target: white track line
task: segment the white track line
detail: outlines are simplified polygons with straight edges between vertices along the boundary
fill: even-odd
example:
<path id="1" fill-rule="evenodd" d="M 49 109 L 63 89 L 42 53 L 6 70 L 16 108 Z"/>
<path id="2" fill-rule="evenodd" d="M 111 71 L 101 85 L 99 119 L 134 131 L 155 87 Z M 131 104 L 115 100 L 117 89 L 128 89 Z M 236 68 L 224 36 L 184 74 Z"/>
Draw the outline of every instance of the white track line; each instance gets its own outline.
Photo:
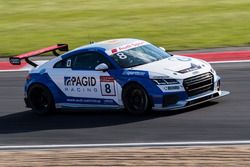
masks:
<path id="1" fill-rule="evenodd" d="M 250 140 L 242 140 L 236 141 L 238 140 L 234 141 L 201 141 L 181 142 L 162 142 L 142 143 L 123 143 L 103 144 L 63 144 L 59 145 L 55 144 L 49 145 L 4 145 L 0 146 L 0 150 L 19 149 L 49 149 L 68 148 L 98 148 L 117 147 L 157 147 L 161 146 L 176 147 L 184 146 L 188 147 L 205 146 L 224 145 L 243 145 L 250 144 Z"/>
<path id="2" fill-rule="evenodd" d="M 210 64 L 219 64 L 222 63 L 220 64 L 225 63 L 239 63 L 250 62 L 250 60 L 234 60 L 230 61 L 209 61 Z"/>

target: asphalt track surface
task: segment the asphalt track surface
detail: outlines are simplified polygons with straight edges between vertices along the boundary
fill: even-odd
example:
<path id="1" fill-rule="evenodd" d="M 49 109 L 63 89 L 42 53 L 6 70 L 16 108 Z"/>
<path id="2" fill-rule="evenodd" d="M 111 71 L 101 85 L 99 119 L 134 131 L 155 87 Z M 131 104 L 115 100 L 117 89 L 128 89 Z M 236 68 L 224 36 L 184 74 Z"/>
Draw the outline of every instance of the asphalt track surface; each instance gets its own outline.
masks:
<path id="1" fill-rule="evenodd" d="M 129 115 L 121 111 L 68 111 L 48 116 L 39 116 L 35 115 L 28 109 L 24 107 L 23 98 L 23 89 L 24 79 L 27 72 L 0 72 L 0 145 L 29 145 L 52 144 L 87 144 L 110 143 L 171 142 L 201 141 L 246 140 L 250 140 L 250 63 L 233 63 L 213 64 L 213 66 L 222 78 L 222 83 L 223 89 L 231 92 L 231 94 L 223 98 L 181 111 L 167 112 L 157 112 L 143 116 L 135 116 Z"/>

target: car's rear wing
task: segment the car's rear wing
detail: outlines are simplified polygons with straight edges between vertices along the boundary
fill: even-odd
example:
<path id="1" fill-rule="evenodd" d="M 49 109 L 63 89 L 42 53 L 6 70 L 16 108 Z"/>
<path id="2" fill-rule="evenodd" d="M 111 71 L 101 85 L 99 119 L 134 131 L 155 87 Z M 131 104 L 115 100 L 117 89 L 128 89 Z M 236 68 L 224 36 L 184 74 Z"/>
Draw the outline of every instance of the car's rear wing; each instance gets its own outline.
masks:
<path id="1" fill-rule="evenodd" d="M 30 60 L 28 59 L 31 57 L 37 56 L 44 53 L 50 52 L 52 51 L 55 56 L 59 56 L 59 55 L 56 51 L 56 50 L 63 51 L 68 51 L 69 49 L 68 50 L 68 45 L 66 44 L 56 44 L 58 45 L 49 46 L 51 47 L 44 48 L 37 50 L 22 54 L 15 56 L 9 58 L 9 62 L 13 65 L 19 65 L 21 64 L 21 60 L 23 59 L 29 64 L 35 67 L 38 66 L 37 64 Z"/>

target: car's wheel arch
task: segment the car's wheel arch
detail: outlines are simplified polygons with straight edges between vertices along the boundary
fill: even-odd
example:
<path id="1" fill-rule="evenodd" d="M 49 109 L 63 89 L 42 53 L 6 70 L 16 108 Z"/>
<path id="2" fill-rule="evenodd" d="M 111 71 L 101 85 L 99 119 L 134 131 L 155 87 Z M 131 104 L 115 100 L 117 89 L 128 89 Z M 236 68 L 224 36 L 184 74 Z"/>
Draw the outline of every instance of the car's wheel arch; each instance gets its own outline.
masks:
<path id="1" fill-rule="evenodd" d="M 31 84 L 28 86 L 27 93 L 27 97 L 29 95 L 31 88 L 35 87 L 35 86 L 46 89 L 50 94 L 54 101 L 54 97 L 53 94 L 52 94 L 50 89 L 49 88 L 49 87 L 44 84 L 40 82 L 35 82 Z"/>
<path id="2" fill-rule="evenodd" d="M 122 98 L 126 87 L 130 85 L 135 84 L 139 86 L 144 90 L 148 97 L 149 101 L 149 102 L 153 107 L 153 101 L 152 96 L 150 96 L 149 92 L 147 90 L 143 85 L 144 84 L 138 83 L 140 82 L 134 81 L 133 80 L 128 82 L 122 86 L 122 92 L 121 96 L 122 94 Z"/>

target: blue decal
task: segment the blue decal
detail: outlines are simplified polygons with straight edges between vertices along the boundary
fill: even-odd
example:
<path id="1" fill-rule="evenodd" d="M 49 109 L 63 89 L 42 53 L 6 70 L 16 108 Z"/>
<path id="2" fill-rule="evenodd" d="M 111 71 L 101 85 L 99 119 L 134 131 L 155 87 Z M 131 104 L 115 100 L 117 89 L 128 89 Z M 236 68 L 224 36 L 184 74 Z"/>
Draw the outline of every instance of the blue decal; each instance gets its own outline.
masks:
<path id="1" fill-rule="evenodd" d="M 148 72 L 144 71 L 130 70 L 126 70 L 122 72 L 122 75 L 129 76 L 135 76 L 144 77 L 148 77 Z"/>

